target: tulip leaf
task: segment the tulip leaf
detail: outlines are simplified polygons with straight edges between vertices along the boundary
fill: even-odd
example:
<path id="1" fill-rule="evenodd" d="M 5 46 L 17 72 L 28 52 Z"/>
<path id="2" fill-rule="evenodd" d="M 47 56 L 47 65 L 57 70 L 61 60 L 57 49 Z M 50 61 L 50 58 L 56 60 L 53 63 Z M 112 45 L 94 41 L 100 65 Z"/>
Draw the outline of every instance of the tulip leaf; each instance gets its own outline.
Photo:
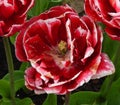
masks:
<path id="1" fill-rule="evenodd" d="M 15 70 L 14 73 L 14 80 L 16 81 L 24 78 L 24 72 L 22 71 Z M 9 80 L 10 76 L 9 72 L 8 74 L 7 74 L 2 78 L 5 80 Z"/>
<path id="2" fill-rule="evenodd" d="M 28 15 L 32 16 L 36 16 L 43 12 L 44 11 L 48 8 L 49 0 L 36 0 L 35 3 L 34 7 L 29 11 Z"/>
<path id="3" fill-rule="evenodd" d="M 20 71 L 16 71 L 18 70 L 14 71 L 14 79 L 15 85 L 14 83 L 15 87 L 15 91 L 16 93 L 19 89 L 24 87 L 24 72 Z M 10 76 L 9 73 L 7 74 L 2 78 L 5 80 L 9 81 Z"/>
<path id="4" fill-rule="evenodd" d="M 30 65 L 29 62 L 23 62 L 20 67 L 19 70 L 24 72 L 29 66 Z"/>
<path id="5" fill-rule="evenodd" d="M 22 99 L 15 98 L 16 104 L 17 105 L 34 105 L 31 99 L 30 98 L 26 98 Z M 11 100 L 1 100 L 0 105 L 12 105 Z"/>
<path id="6" fill-rule="evenodd" d="M 100 103 L 100 105 L 108 105 L 106 100 L 104 103 Z M 98 105 L 99 105 L 99 104 L 98 103 Z"/>
<path id="7" fill-rule="evenodd" d="M 64 0 L 50 0 L 50 2 L 48 8 L 58 5 L 61 5 L 63 1 Z"/>
<path id="8" fill-rule="evenodd" d="M 120 76 L 120 53 L 119 55 L 120 51 L 120 43 L 118 44 L 119 46 L 117 49 L 116 54 L 115 52 L 114 56 L 115 54 L 113 62 L 115 66 L 115 71 L 116 69 L 114 76 L 114 80 L 117 80 Z"/>
<path id="9" fill-rule="evenodd" d="M 18 34 L 17 32 L 16 34 L 15 34 L 12 36 L 10 36 L 10 42 L 14 45 L 16 38 Z"/>
<path id="10" fill-rule="evenodd" d="M 42 105 L 57 105 L 57 96 L 54 94 L 48 94 L 47 98 L 46 99 Z"/>
<path id="11" fill-rule="evenodd" d="M 119 54 L 120 50 L 120 42 L 118 41 L 113 40 L 108 37 L 106 33 L 104 35 L 103 48 L 103 52 L 107 53 L 110 58 L 114 64 L 115 66 L 115 73 L 114 74 L 107 77 L 104 82 L 101 88 L 101 93 L 102 97 L 106 98 L 106 97 L 109 92 L 110 86 L 111 88 L 112 83 L 118 79 L 119 79 L 120 75 L 120 62 L 119 64 L 120 58 Z"/>
<path id="12" fill-rule="evenodd" d="M 10 98 L 10 91 L 9 82 L 5 80 L 1 79 L 0 82 L 0 94 L 2 97 L 3 98 Z"/>
<path id="13" fill-rule="evenodd" d="M 0 101 L 0 105 L 12 105 L 12 104 L 10 100 L 6 101 L 3 100 L 3 99 Z"/>
<path id="14" fill-rule="evenodd" d="M 85 91 L 84 92 L 82 91 L 80 92 L 76 92 L 78 93 L 71 94 L 70 99 L 70 105 L 97 105 L 96 102 L 100 95 L 100 93 L 99 92 L 95 92 Z"/>
<path id="15" fill-rule="evenodd" d="M 120 105 L 120 77 L 117 81 L 113 82 L 111 88 L 110 88 L 106 97 L 107 101 L 107 105 Z"/>
<path id="16" fill-rule="evenodd" d="M 48 9 L 53 6 L 55 6 L 61 4 L 63 0 L 36 0 L 35 3 L 34 7 L 28 12 L 28 16 L 29 16 L 31 17 L 36 16 Z"/>
<path id="17" fill-rule="evenodd" d="M 29 98 L 25 98 L 23 99 L 17 99 L 16 101 L 16 105 L 34 105 L 31 99 Z"/>
<path id="18" fill-rule="evenodd" d="M 16 93 L 19 89 L 24 87 L 25 86 L 24 83 L 24 79 L 19 80 L 15 81 L 15 91 Z"/>
<path id="19" fill-rule="evenodd" d="M 120 42 L 118 41 L 113 40 L 109 38 L 109 37 L 105 32 L 104 34 L 103 47 L 102 49 L 104 53 L 105 51 L 106 55 L 107 53 L 111 60 L 114 60 L 116 56 L 117 51 L 120 45 Z"/>

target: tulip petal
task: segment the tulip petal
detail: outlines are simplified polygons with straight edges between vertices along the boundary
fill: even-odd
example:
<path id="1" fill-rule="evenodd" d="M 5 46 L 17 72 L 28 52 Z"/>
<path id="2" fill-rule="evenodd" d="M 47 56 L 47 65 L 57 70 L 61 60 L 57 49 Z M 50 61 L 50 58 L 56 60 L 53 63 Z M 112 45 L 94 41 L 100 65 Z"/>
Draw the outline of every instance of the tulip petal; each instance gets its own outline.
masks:
<path id="1" fill-rule="evenodd" d="M 23 42 L 22 42 L 24 34 L 24 31 L 23 31 L 17 36 L 16 40 L 15 45 L 16 50 L 15 48 L 15 53 L 18 60 L 23 61 L 27 61 L 27 57 L 24 50 L 23 46 Z"/>
<path id="2" fill-rule="evenodd" d="M 113 74 L 115 72 L 115 68 L 112 62 L 111 62 L 106 54 L 102 53 L 101 56 L 101 62 L 95 75 L 91 77 L 93 78 L 92 79 L 100 78 L 105 76 Z"/>
<path id="3" fill-rule="evenodd" d="M 49 93 L 61 94 L 62 95 L 74 90 L 85 83 L 86 83 L 92 79 L 99 78 L 113 73 L 113 69 L 114 67 L 108 58 L 105 54 L 101 54 L 102 40 L 102 34 L 100 28 L 96 25 L 92 19 L 87 16 L 84 16 L 80 18 L 79 17 L 73 10 L 69 8 L 65 5 L 66 6 L 60 6 L 54 7 L 38 16 L 29 21 L 30 22 L 25 23 L 21 32 L 17 37 L 17 41 L 20 41 L 21 44 L 18 43 L 20 42 L 16 42 L 16 46 L 21 50 L 22 54 L 19 55 L 19 50 L 18 48 L 17 52 L 19 56 L 23 61 L 25 58 L 32 64 L 30 65 L 34 68 L 28 69 L 26 70 L 30 70 L 30 72 L 26 71 L 25 80 L 26 85 L 29 89 L 34 90 L 35 94 L 40 94 L 44 92 Z M 66 49 L 63 53 L 61 49 Z M 102 72 L 106 72 L 103 76 Z M 59 10 L 58 7 L 62 11 L 57 11 Z M 115 23 L 119 25 L 119 22 Z M 23 54 L 23 59 L 22 57 Z"/>
<path id="4" fill-rule="evenodd" d="M 27 56 L 27 59 L 34 61 L 35 59 L 35 61 L 40 58 L 41 54 L 45 51 L 48 51 L 49 50 L 49 46 L 44 43 L 41 39 L 39 35 L 36 35 L 32 37 L 25 41 L 24 46 L 25 51 Z"/>
<path id="5" fill-rule="evenodd" d="M 108 35 L 109 35 L 111 39 L 120 41 L 120 29 L 112 27 L 106 27 L 106 29 L 105 29 Z"/>
<path id="6" fill-rule="evenodd" d="M 21 28 L 23 23 L 25 22 L 26 18 L 26 14 L 31 7 L 33 6 L 34 2 L 34 0 L 28 0 L 30 1 L 24 0 L 3 0 L 1 1 L 0 2 L 0 21 L 3 21 L 4 22 L 4 26 L 2 26 L 1 30 L 0 28 L 1 33 L 0 31 L 0 36 L 4 36 L 6 37 L 14 35 L 16 32 L 20 31 Z"/>

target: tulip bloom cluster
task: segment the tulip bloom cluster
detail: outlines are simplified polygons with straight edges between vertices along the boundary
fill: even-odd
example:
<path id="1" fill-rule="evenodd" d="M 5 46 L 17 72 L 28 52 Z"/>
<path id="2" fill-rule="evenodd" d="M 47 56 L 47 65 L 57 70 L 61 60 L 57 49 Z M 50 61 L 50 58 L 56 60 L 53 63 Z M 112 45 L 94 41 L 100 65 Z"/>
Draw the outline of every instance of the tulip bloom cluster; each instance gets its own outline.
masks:
<path id="1" fill-rule="evenodd" d="M 120 40 L 120 0 L 85 0 L 85 9 L 86 13 L 96 21 L 99 21 L 105 24 L 106 25 L 106 29 L 105 30 L 109 36 L 113 39 L 118 40 Z"/>
<path id="2" fill-rule="evenodd" d="M 5 37 L 10 36 L 14 34 L 18 31 L 19 31 L 23 23 L 25 22 L 26 18 L 26 14 L 29 9 L 33 6 L 34 2 L 34 0 L 0 0 L 0 36 Z"/>
<path id="3" fill-rule="evenodd" d="M 76 12 L 70 7 L 67 5 L 63 5 L 65 6 L 58 6 L 54 7 L 43 13 L 33 18 L 24 24 L 22 29 L 17 37 L 15 45 L 16 54 L 17 58 L 21 61 L 26 61 L 31 63 L 31 67 L 28 68 L 25 72 L 25 84 L 28 89 L 33 90 L 36 94 L 40 94 L 45 92 L 50 93 L 61 94 L 65 94 L 68 92 L 72 91 L 92 79 L 100 78 L 101 77 L 112 74 L 115 70 L 113 63 L 109 60 L 108 56 L 104 53 L 101 53 L 102 43 L 103 38 L 101 30 L 94 22 L 90 17 L 86 16 L 84 16 L 80 18 Z"/>

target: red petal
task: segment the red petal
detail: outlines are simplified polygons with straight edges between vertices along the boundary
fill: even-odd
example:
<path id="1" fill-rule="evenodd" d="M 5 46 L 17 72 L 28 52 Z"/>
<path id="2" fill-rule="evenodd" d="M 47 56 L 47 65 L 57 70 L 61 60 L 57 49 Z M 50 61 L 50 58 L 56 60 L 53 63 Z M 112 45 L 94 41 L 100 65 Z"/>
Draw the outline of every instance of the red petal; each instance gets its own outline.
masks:
<path id="1" fill-rule="evenodd" d="M 0 4 L 0 20 L 1 18 L 5 19 L 9 17 L 14 13 L 14 9 L 13 5 L 10 4 L 4 1 L 4 3 L 2 4 Z M 2 2 L 1 0 L 0 2 Z"/>
<path id="2" fill-rule="evenodd" d="M 24 31 L 21 31 L 23 32 L 19 32 L 21 33 L 17 36 L 15 44 L 15 53 L 18 60 L 23 61 L 27 61 L 27 59 L 23 46 L 23 41 Z"/>
<path id="3" fill-rule="evenodd" d="M 45 93 L 51 94 L 49 93 L 61 94 L 60 91 L 62 90 L 62 86 L 56 86 L 54 87 L 46 87 L 43 89 L 47 92 Z"/>
<path id="4" fill-rule="evenodd" d="M 44 91 L 41 86 L 43 85 L 42 80 L 40 77 L 41 75 L 39 73 L 38 74 L 34 68 L 31 67 L 29 68 L 25 71 L 25 84 L 28 89 L 33 90 L 34 90 L 36 94 L 40 94 L 45 92 Z"/>
<path id="5" fill-rule="evenodd" d="M 70 7 L 67 5 L 63 6 L 57 6 L 53 7 L 47 12 L 49 17 L 50 18 L 62 16 L 62 14 L 63 14 L 67 11 L 69 13 L 75 13 L 76 14 L 75 10 L 74 10 Z"/>
<path id="6" fill-rule="evenodd" d="M 15 44 L 15 50 L 16 54 L 15 52 L 17 58 L 21 61 L 27 61 L 27 59 L 23 46 L 23 42 L 24 34 L 25 34 L 28 27 L 29 25 L 30 27 L 30 23 L 31 24 L 38 20 L 39 18 L 39 16 L 33 18 L 32 19 L 25 23 L 21 30 L 21 31 L 17 36 Z"/>
<path id="7" fill-rule="evenodd" d="M 28 27 L 28 30 L 25 36 L 24 41 L 25 41 L 30 37 L 35 36 L 33 35 L 39 34 L 39 35 L 44 42 L 54 46 L 55 45 L 58 43 L 59 27 L 60 28 L 61 23 L 59 19 L 51 18 L 53 19 L 49 19 L 45 20 L 39 19 Z"/>
<path id="8" fill-rule="evenodd" d="M 115 72 L 115 68 L 112 62 L 111 62 L 106 54 L 102 53 L 101 56 L 101 62 L 95 75 L 91 77 L 93 78 L 92 79 L 100 78 L 114 73 Z"/>
<path id="9" fill-rule="evenodd" d="M 98 39 L 98 32 L 97 28 L 99 27 L 96 27 L 95 23 L 91 18 L 87 16 L 83 16 L 82 19 L 85 23 L 86 25 L 87 23 L 87 28 L 89 31 L 87 36 L 86 37 L 88 38 L 85 38 L 89 41 L 88 42 L 89 45 L 89 42 L 91 47 L 95 47 L 97 43 Z M 100 33 L 99 32 L 99 34 L 100 34 Z"/>
<path id="10" fill-rule="evenodd" d="M 3 28 L 5 24 L 4 21 L 0 21 L 0 35 L 1 37 L 4 33 L 3 32 Z"/>
<path id="11" fill-rule="evenodd" d="M 87 58 L 91 56 L 94 52 L 94 49 L 91 47 L 87 47 L 85 53 L 84 58 L 81 59 L 82 62 L 85 62 Z"/>
<path id="12" fill-rule="evenodd" d="M 61 24 L 60 20 L 59 20 L 55 18 L 51 18 L 53 19 L 48 19 L 44 21 L 38 21 L 39 23 L 39 25 L 44 32 L 46 33 L 45 37 L 47 37 L 47 40 L 50 41 L 51 45 L 56 45 L 58 42 L 59 29 Z"/>
<path id="13" fill-rule="evenodd" d="M 93 18 L 95 20 L 100 21 L 101 19 L 101 17 L 99 15 L 99 11 L 97 11 L 98 7 L 96 6 L 95 5 L 95 0 L 85 0 L 85 10 L 86 14 Z"/>
<path id="14" fill-rule="evenodd" d="M 89 65 L 88 64 L 84 70 L 81 70 L 81 72 L 78 77 L 74 80 L 69 82 L 70 83 L 65 84 L 66 89 L 68 89 L 68 91 L 71 91 L 79 87 L 80 86 L 81 86 L 85 83 L 86 83 L 90 80 L 93 75 L 95 75 L 97 70 L 100 63 L 101 57 L 98 56 L 97 58 L 92 61 L 91 62 Z"/>
<path id="15" fill-rule="evenodd" d="M 35 78 L 36 72 L 34 68 L 31 67 L 29 68 L 25 71 L 25 83 L 26 87 L 30 89 L 31 90 L 35 89 Z"/>
<path id="16" fill-rule="evenodd" d="M 25 15 L 26 15 L 26 14 L 31 7 L 33 6 L 34 2 L 34 0 L 28 0 L 30 1 L 24 0 L 18 0 L 20 1 L 16 0 L 15 0 L 14 5 L 15 3 L 14 7 L 16 11 L 15 15 L 19 17 L 21 17 Z"/>
<path id="17" fill-rule="evenodd" d="M 106 27 L 106 31 L 107 33 L 110 37 L 111 38 L 114 40 L 119 40 L 120 42 L 120 29 L 112 27 Z"/>
<path id="18" fill-rule="evenodd" d="M 47 52 L 49 50 L 49 46 L 46 45 L 46 43 L 44 43 L 41 39 L 39 35 L 35 35 L 37 36 L 34 36 L 25 41 L 24 46 L 25 52 L 26 50 L 27 59 L 30 60 L 34 61 L 35 59 L 35 61 L 39 59 L 40 59 L 41 54 L 45 51 Z"/>

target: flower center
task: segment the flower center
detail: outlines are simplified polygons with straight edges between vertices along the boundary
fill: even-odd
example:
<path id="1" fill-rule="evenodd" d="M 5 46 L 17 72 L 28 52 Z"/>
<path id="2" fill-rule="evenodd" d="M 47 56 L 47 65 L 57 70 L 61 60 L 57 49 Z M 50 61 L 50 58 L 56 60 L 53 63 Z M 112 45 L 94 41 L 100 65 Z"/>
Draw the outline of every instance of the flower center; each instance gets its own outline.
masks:
<path id="1" fill-rule="evenodd" d="M 71 66 L 70 67 L 71 61 L 70 62 L 71 57 L 70 50 L 68 48 L 67 42 L 66 42 L 62 40 L 57 44 L 59 45 L 56 46 L 51 48 L 50 52 L 45 52 L 49 55 L 51 56 L 49 57 L 53 57 L 52 58 L 56 64 L 56 65 L 62 69 L 64 68 L 68 68 L 68 70 Z"/>
<path id="2" fill-rule="evenodd" d="M 65 41 L 61 40 L 58 45 L 59 54 L 63 56 L 66 54 L 67 50 L 67 43 Z"/>

